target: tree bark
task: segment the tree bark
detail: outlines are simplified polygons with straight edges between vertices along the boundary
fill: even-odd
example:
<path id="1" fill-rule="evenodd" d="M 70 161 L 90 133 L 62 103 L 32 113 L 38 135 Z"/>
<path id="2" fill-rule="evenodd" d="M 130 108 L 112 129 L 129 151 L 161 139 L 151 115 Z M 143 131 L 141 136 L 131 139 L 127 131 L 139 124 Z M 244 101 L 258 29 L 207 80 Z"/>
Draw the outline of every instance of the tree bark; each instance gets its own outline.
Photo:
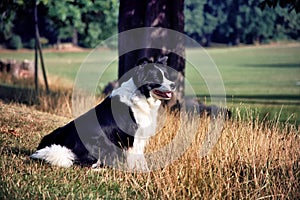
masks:
<path id="1" fill-rule="evenodd" d="M 118 75 L 119 79 L 128 71 L 134 67 L 136 63 L 140 58 L 145 57 L 152 59 L 166 55 L 169 57 L 168 62 L 168 66 L 176 70 L 179 73 L 171 73 L 172 79 L 176 82 L 177 88 L 175 97 L 170 102 L 171 105 L 182 102 L 184 94 L 184 72 L 185 68 L 184 51 L 184 40 L 180 37 L 173 38 L 164 30 L 169 29 L 183 33 L 184 31 L 184 16 L 183 12 L 184 6 L 184 0 L 120 0 L 118 29 L 119 33 L 132 29 L 144 27 L 158 27 L 165 28 L 167 29 L 157 32 L 152 32 L 146 31 L 141 33 L 142 40 L 138 40 L 133 37 L 119 38 L 118 44 L 119 52 L 123 52 L 132 43 L 140 42 L 143 47 L 151 46 L 151 43 L 157 43 L 159 40 L 160 48 L 156 49 L 148 48 L 138 49 L 119 56 L 119 71 Z M 171 48 L 170 47 L 170 42 L 172 43 Z"/>
<path id="2" fill-rule="evenodd" d="M 76 28 L 74 27 L 73 27 L 72 42 L 73 46 L 77 47 L 78 45 L 78 33 Z"/>
<path id="3" fill-rule="evenodd" d="M 38 25 L 38 16 L 37 1 L 35 1 L 34 14 L 35 32 L 35 88 L 37 95 L 38 93 L 38 56 L 39 54 L 40 58 L 40 59 L 42 70 L 44 80 L 46 89 L 46 92 L 49 93 L 49 88 L 46 74 L 43 57 L 41 44 L 40 43 L 40 37 Z"/>

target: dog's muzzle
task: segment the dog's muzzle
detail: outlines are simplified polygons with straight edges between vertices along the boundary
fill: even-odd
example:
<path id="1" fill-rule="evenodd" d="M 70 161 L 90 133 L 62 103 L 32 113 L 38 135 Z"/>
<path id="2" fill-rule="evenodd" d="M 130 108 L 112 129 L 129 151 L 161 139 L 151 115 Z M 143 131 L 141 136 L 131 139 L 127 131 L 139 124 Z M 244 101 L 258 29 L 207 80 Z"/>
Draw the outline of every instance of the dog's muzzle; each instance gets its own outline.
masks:
<path id="1" fill-rule="evenodd" d="M 168 100 L 171 99 L 176 88 L 176 87 L 175 83 L 171 82 L 171 83 L 167 85 L 168 84 L 165 84 L 158 88 L 153 89 L 151 92 L 152 96 L 158 99 Z"/>

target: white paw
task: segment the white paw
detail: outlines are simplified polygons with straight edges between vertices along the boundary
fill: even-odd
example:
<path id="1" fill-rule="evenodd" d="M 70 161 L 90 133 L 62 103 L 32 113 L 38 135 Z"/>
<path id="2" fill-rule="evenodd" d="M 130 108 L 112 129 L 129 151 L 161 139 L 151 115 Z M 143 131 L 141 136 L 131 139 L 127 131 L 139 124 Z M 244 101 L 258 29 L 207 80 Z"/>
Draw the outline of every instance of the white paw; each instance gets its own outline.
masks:
<path id="1" fill-rule="evenodd" d="M 97 162 L 93 164 L 92 164 L 91 168 L 92 170 L 96 170 L 100 168 L 102 168 L 102 164 L 100 160 L 97 160 Z"/>
<path id="2" fill-rule="evenodd" d="M 150 171 L 148 167 L 147 162 L 143 154 L 139 154 L 129 153 L 127 155 L 127 161 L 128 169 L 131 170 L 135 171 L 148 172 Z"/>

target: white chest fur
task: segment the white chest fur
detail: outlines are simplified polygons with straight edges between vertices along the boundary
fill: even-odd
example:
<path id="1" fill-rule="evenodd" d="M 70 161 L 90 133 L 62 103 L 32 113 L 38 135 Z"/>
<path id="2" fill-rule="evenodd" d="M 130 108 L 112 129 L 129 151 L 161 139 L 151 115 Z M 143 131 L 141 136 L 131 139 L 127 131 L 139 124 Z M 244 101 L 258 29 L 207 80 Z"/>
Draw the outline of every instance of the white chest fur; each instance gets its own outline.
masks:
<path id="1" fill-rule="evenodd" d="M 138 134 L 135 134 L 136 137 L 147 138 L 155 134 L 156 125 L 157 121 L 157 114 L 161 101 L 159 100 L 155 100 L 155 99 L 151 97 L 147 99 L 139 92 L 134 84 L 132 79 L 127 80 L 129 81 L 123 83 L 120 88 L 117 89 L 112 92 L 111 96 L 113 96 L 117 95 L 120 97 L 120 101 L 124 103 L 129 106 L 132 110 L 135 120 L 142 131 Z"/>
<path id="2" fill-rule="evenodd" d="M 138 125 L 138 129 L 135 134 L 134 139 L 133 147 L 128 150 L 127 155 L 127 159 L 128 167 L 131 169 L 148 170 L 147 163 L 145 159 L 143 154 L 145 146 L 148 140 L 151 136 L 155 134 L 156 130 L 157 120 L 157 115 L 158 111 L 161 101 L 155 99 L 151 97 L 147 99 L 139 92 L 134 84 L 132 79 L 127 80 L 129 81 L 123 83 L 120 88 L 117 89 L 112 92 L 111 96 L 120 95 L 120 101 L 124 103 L 129 106 L 132 110 L 135 120 Z"/>
<path id="3" fill-rule="evenodd" d="M 133 104 L 131 108 L 133 112 L 136 121 L 139 126 L 139 128 L 143 133 L 136 134 L 136 137 L 144 137 L 146 138 L 151 136 L 155 134 L 157 118 L 157 114 L 159 107 L 161 103 L 160 100 L 155 100 L 151 97 L 147 99 L 145 97 L 137 96 L 136 96 L 132 98 L 132 100 Z"/>
<path id="4" fill-rule="evenodd" d="M 127 162 L 129 169 L 133 169 L 137 170 L 148 171 L 149 169 L 147 165 L 147 162 L 144 156 L 144 149 L 150 137 L 155 134 L 156 130 L 157 120 L 157 112 L 160 105 L 160 100 L 156 100 L 156 101 L 152 98 L 147 99 L 143 98 L 137 98 L 132 99 L 134 104 L 132 108 L 134 116 L 139 127 L 135 135 L 134 140 L 133 147 L 128 150 L 127 155 Z"/>

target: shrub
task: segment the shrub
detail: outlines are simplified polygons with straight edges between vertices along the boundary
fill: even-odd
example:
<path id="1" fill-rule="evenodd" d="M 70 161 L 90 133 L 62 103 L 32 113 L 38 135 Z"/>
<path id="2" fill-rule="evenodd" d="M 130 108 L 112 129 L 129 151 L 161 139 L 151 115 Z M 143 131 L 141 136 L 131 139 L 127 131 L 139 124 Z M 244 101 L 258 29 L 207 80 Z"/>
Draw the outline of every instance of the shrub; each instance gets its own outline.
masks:
<path id="1" fill-rule="evenodd" d="M 22 48 L 22 41 L 20 36 L 18 35 L 13 35 L 9 40 L 6 46 L 7 46 L 8 49 L 12 49 L 16 50 Z"/>
<path id="2" fill-rule="evenodd" d="M 24 44 L 24 47 L 31 49 L 35 49 L 35 38 L 31 38 L 28 42 L 25 43 L 27 44 Z"/>
<path id="3" fill-rule="evenodd" d="M 49 42 L 47 38 L 43 37 L 40 37 L 39 40 L 42 47 L 47 47 Z"/>

